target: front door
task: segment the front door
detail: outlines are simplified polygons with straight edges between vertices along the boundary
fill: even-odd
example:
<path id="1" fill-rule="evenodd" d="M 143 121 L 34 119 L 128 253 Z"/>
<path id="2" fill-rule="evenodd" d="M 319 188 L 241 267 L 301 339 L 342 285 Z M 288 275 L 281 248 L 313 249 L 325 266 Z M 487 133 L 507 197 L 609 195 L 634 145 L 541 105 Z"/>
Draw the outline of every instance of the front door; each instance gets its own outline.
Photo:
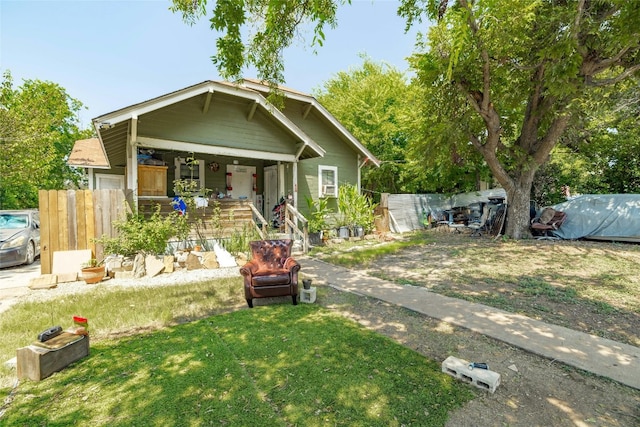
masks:
<path id="1" fill-rule="evenodd" d="M 273 223 L 273 207 L 278 204 L 278 169 L 277 164 L 273 166 L 264 167 L 264 216 L 270 225 Z"/>
<path id="2" fill-rule="evenodd" d="M 227 191 L 233 199 L 244 199 L 252 201 L 255 205 L 254 176 L 256 173 L 256 166 L 227 165 L 227 174 L 230 174 L 230 181 L 231 189 Z"/>

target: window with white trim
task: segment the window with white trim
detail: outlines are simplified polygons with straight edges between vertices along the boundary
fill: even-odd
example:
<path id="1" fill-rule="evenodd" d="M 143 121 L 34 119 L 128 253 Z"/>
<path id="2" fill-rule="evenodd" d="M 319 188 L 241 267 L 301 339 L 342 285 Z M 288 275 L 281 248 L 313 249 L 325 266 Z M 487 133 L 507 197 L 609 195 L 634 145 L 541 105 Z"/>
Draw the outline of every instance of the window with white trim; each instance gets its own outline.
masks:
<path id="1" fill-rule="evenodd" d="M 187 159 L 179 157 L 175 157 L 175 165 L 176 171 L 175 176 L 175 180 L 195 181 L 197 189 L 205 188 L 205 163 L 203 159 Z"/>
<path id="2" fill-rule="evenodd" d="M 337 197 L 338 193 L 338 168 L 335 166 L 328 166 L 318 165 L 318 179 L 319 197 Z"/>

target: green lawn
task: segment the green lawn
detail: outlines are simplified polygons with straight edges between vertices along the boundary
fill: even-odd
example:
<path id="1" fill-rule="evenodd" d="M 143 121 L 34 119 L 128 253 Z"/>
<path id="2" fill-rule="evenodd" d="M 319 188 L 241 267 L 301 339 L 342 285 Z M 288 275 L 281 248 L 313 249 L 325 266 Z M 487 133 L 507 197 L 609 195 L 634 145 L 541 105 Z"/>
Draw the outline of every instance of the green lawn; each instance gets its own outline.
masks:
<path id="1" fill-rule="evenodd" d="M 239 278 L 208 283 L 157 288 L 142 301 L 145 290 L 134 289 L 118 291 L 117 298 L 105 291 L 96 295 L 97 305 L 88 294 L 61 302 L 56 311 L 60 317 L 81 314 L 94 317 L 90 356 L 40 382 L 22 381 L 12 395 L 12 401 L 0 421 L 1 425 L 96 426 L 294 426 L 359 426 L 444 425 L 448 412 L 473 398 L 473 389 L 440 372 L 438 363 L 317 305 L 275 304 L 223 313 L 240 289 Z M 44 310 L 51 302 L 16 306 L 5 313 L 0 324 L 4 332 L 9 318 L 24 319 L 25 309 Z M 147 332 L 134 332 L 150 325 L 154 326 Z M 108 323 L 109 317 L 118 325 L 114 330 Z M 2 393 L 3 401 L 11 390 L 8 386 Z M 189 319 L 208 313 L 198 321 Z M 127 325 L 137 322 L 126 334 Z M 90 304 L 86 311 L 82 310 L 83 303 Z M 186 298 L 188 303 L 174 304 Z M 0 351 L 8 351 L 4 343 Z"/>

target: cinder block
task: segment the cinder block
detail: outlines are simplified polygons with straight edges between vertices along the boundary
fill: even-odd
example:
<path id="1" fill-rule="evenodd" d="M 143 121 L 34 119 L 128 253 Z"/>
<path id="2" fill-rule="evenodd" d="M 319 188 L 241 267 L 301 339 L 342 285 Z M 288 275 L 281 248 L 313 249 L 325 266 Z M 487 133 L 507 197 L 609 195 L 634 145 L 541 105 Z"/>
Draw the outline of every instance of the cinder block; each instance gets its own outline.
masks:
<path id="1" fill-rule="evenodd" d="M 469 368 L 470 362 L 451 356 L 450 356 L 442 362 L 442 372 L 448 374 L 465 382 L 472 384 L 477 387 L 488 391 L 494 393 L 500 383 L 500 374 L 490 370 L 478 368 L 472 369 Z"/>
<path id="2" fill-rule="evenodd" d="M 314 303 L 316 300 L 317 291 L 316 293 L 316 287 L 310 287 L 310 289 L 299 289 L 300 293 L 300 301 L 306 303 Z"/>

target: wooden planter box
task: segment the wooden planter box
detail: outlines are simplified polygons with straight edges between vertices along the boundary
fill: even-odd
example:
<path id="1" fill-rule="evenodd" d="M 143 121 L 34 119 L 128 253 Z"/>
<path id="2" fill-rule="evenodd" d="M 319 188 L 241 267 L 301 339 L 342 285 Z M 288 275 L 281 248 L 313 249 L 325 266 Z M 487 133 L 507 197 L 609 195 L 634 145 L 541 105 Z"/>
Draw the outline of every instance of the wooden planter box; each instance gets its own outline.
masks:
<path id="1" fill-rule="evenodd" d="M 64 331 L 63 333 L 52 339 L 44 343 L 37 343 L 21 348 L 17 349 L 17 373 L 18 379 L 28 378 L 33 381 L 39 381 L 63 369 L 70 364 L 88 355 L 89 353 L 89 337 L 72 334 Z"/>

